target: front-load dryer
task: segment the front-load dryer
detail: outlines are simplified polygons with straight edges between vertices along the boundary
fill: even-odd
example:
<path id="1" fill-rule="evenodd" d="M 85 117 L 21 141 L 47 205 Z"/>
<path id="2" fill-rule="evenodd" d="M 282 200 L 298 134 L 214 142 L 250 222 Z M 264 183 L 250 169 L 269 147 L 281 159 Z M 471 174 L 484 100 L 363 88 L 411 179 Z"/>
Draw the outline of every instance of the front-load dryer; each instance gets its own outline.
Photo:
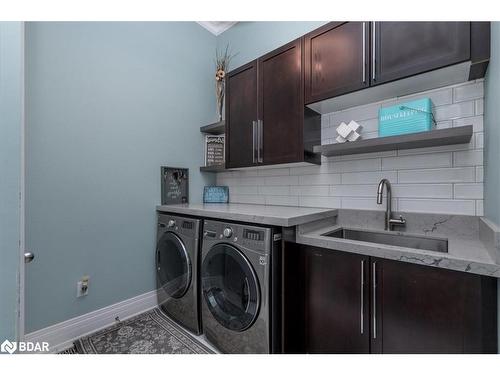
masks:
<path id="1" fill-rule="evenodd" d="M 201 334 L 199 306 L 198 269 L 201 220 L 165 214 L 158 214 L 158 224 L 156 256 L 157 293 L 159 306 L 166 314 L 177 322 L 197 335 Z"/>
<path id="2" fill-rule="evenodd" d="M 280 274 L 278 270 L 281 246 L 281 235 L 277 229 L 221 222 L 210 220 L 204 220 L 201 275 L 202 313 L 203 332 L 208 340 L 221 351 L 227 353 L 271 353 L 280 351 L 280 315 L 279 304 L 281 299 L 279 289 Z"/>

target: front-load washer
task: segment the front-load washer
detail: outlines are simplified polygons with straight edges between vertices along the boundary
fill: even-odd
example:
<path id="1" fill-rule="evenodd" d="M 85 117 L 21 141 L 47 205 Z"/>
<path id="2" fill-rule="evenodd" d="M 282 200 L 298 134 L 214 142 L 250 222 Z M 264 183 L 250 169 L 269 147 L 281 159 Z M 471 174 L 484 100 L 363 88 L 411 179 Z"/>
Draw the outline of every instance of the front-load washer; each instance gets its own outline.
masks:
<path id="1" fill-rule="evenodd" d="M 199 252 L 201 221 L 198 219 L 176 216 L 168 214 L 158 214 L 158 225 L 156 255 L 156 265 L 158 305 L 166 314 L 177 322 L 197 335 L 201 334 L 201 329 L 199 307 L 199 285 L 198 276 Z"/>
<path id="2" fill-rule="evenodd" d="M 279 260 L 281 248 L 281 235 L 278 228 L 269 228 L 221 222 L 212 220 L 204 220 L 201 275 L 202 313 L 202 323 L 205 336 L 218 349 L 226 353 L 271 353 L 280 351 L 280 286 Z"/>

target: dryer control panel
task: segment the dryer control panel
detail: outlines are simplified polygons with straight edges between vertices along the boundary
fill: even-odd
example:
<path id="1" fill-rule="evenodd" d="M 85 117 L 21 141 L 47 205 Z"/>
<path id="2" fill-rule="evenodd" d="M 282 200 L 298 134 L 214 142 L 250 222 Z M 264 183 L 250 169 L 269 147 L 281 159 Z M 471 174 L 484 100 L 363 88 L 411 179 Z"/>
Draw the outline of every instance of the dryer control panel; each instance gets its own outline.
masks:
<path id="1" fill-rule="evenodd" d="M 249 250 L 264 252 L 270 252 L 271 250 L 273 237 L 273 231 L 271 228 L 259 227 L 241 224 L 227 223 L 209 220 L 205 220 L 204 223 L 203 238 L 205 242 L 221 242 L 232 243 L 243 247 Z"/>

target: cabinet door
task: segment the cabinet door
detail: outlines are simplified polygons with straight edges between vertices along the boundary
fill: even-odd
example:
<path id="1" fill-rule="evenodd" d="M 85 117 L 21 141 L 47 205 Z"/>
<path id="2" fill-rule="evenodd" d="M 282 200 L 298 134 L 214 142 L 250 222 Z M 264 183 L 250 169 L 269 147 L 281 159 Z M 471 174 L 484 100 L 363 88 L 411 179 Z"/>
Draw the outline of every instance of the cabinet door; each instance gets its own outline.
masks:
<path id="1" fill-rule="evenodd" d="M 469 353 L 496 352 L 496 280 L 476 275 L 401 262 L 372 258 L 370 270 L 372 294 L 371 329 L 371 350 L 375 353 L 399 353 L 403 354 L 426 353 Z"/>
<path id="2" fill-rule="evenodd" d="M 372 59 L 371 76 L 372 84 L 378 84 L 395 80 L 465 61 L 470 58 L 470 22 L 373 22 L 372 27 Z"/>
<path id="3" fill-rule="evenodd" d="M 301 39 L 288 44 L 266 55 L 259 59 L 259 103 L 260 107 L 259 116 L 261 123 L 260 139 L 261 143 L 261 164 L 274 164 L 304 161 L 303 139 L 304 103 L 303 88 L 302 53 Z"/>
<path id="4" fill-rule="evenodd" d="M 257 61 L 253 61 L 229 73 L 226 82 L 226 99 L 225 103 L 226 119 L 226 168 L 246 167 L 255 165 L 256 161 L 256 141 L 255 143 L 257 114 L 258 107 L 257 102 Z"/>
<path id="5" fill-rule="evenodd" d="M 305 294 L 305 338 L 306 352 L 313 353 L 369 353 L 369 325 L 368 270 L 369 262 L 367 257 L 325 249 L 310 247 L 305 247 L 304 290 Z"/>
<path id="6" fill-rule="evenodd" d="M 369 22 L 332 22 L 308 34 L 304 38 L 305 62 L 305 99 L 307 104 L 354 91 L 367 87 L 369 83 Z"/>

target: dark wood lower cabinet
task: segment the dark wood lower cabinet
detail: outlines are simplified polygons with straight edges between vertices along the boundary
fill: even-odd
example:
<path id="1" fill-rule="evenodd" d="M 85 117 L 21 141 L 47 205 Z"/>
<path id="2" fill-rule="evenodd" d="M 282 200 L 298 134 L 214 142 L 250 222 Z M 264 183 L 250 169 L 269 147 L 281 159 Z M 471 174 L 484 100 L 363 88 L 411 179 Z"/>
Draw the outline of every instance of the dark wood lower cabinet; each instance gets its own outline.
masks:
<path id="1" fill-rule="evenodd" d="M 496 300 L 496 279 L 454 271 L 395 261 L 372 258 L 371 262 L 372 282 L 372 313 L 374 332 L 372 332 L 371 353 L 393 353 L 397 354 L 416 353 L 497 353 L 496 303 L 490 303 Z"/>
<path id="2" fill-rule="evenodd" d="M 306 351 L 310 353 L 369 353 L 368 296 L 367 279 L 369 258 L 356 255 L 317 248 L 312 248 L 307 250 L 305 258 L 305 339 Z"/>
<path id="3" fill-rule="evenodd" d="M 293 251 L 285 250 L 284 275 L 285 298 L 284 311 L 284 352 L 305 353 L 492 353 L 497 353 L 497 280 L 493 278 L 397 261 L 388 260 L 302 245 L 289 244 Z"/>

